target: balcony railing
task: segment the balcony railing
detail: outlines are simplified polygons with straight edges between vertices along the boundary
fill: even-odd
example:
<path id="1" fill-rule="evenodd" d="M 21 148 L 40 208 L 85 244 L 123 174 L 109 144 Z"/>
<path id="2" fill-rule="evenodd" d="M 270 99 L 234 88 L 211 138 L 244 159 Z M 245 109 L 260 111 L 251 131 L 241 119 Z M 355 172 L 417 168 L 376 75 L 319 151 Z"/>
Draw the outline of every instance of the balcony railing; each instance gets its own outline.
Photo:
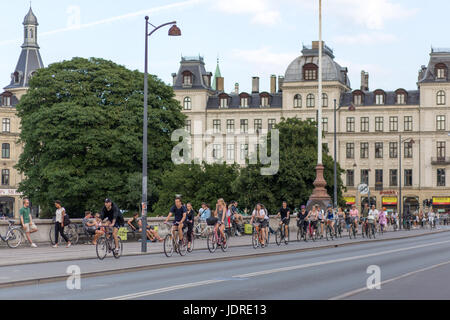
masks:
<path id="1" fill-rule="evenodd" d="M 443 165 L 450 164 L 450 157 L 432 157 L 431 160 L 431 164 L 434 165 Z"/>

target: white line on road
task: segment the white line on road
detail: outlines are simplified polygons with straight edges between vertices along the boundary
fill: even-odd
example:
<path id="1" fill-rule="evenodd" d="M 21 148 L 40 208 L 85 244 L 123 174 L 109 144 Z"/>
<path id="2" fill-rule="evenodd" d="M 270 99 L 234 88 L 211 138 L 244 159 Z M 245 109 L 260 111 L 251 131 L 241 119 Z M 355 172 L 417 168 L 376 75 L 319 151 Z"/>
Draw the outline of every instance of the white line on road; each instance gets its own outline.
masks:
<path id="1" fill-rule="evenodd" d="M 428 267 L 404 274 L 397 277 L 386 280 L 381 282 L 380 285 L 381 286 L 388 283 L 405 278 L 418 273 L 426 271 L 445 265 L 450 264 L 450 260 L 445 262 L 441 263 Z M 367 290 L 369 290 L 370 289 L 366 287 L 348 292 L 335 297 L 328 299 L 331 300 L 340 300 L 357 294 L 363 292 Z"/>

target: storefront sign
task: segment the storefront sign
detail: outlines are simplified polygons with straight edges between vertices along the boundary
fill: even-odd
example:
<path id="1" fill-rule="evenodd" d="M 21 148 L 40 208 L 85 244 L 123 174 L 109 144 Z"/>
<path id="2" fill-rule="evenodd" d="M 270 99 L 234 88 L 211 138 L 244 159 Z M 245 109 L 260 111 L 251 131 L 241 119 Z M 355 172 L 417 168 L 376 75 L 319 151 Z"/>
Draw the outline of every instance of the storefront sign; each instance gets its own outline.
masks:
<path id="1" fill-rule="evenodd" d="M 450 205 L 450 197 L 433 197 L 432 201 L 433 203 L 433 205 Z"/>
<path id="2" fill-rule="evenodd" d="M 351 205 L 355 204 L 356 200 L 356 198 L 354 197 L 344 197 L 344 201 L 345 200 L 347 205 Z"/>
<path id="3" fill-rule="evenodd" d="M 0 189 L 0 196 L 21 196 L 24 194 L 17 192 L 17 190 L 15 189 Z"/>
<path id="4" fill-rule="evenodd" d="M 397 197 L 382 197 L 382 204 L 385 205 L 397 205 Z"/>

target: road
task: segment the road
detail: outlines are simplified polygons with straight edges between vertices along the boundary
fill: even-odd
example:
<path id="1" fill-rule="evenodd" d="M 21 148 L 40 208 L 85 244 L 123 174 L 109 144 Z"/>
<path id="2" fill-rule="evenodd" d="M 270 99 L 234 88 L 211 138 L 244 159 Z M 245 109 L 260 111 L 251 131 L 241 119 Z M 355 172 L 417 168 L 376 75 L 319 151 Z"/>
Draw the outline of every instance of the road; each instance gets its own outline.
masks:
<path id="1" fill-rule="evenodd" d="M 81 290 L 68 290 L 65 281 L 0 289 L 0 299 L 120 299 L 185 300 L 187 296 L 193 300 L 251 300 L 258 299 L 293 300 L 316 299 L 450 299 L 450 280 L 447 275 L 450 271 L 450 232 L 445 232 L 412 238 L 379 242 L 372 242 L 300 252 L 286 252 L 282 254 L 217 261 L 205 263 L 201 261 L 192 264 L 158 268 L 150 270 L 134 271 L 118 274 L 85 278 L 81 277 Z M 367 273 L 368 266 L 378 266 L 380 271 L 381 289 L 367 290 L 367 280 L 372 274 Z M 36 271 L 50 267 L 45 264 L 21 266 Z M 111 258 L 107 263 L 115 263 Z M 149 257 L 138 257 L 145 260 Z M 98 262 L 90 260 L 92 264 Z M 69 264 L 77 264 L 73 261 Z"/>

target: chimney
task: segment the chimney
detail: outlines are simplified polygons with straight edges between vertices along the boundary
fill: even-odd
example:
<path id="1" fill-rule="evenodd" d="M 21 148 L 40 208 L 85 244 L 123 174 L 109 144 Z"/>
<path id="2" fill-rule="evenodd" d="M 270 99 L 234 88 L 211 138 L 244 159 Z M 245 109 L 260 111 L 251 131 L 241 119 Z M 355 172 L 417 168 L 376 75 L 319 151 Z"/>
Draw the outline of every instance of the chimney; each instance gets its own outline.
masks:
<path id="1" fill-rule="evenodd" d="M 361 91 L 369 91 L 369 73 L 362 70 L 361 73 Z"/>
<path id="2" fill-rule="evenodd" d="M 239 94 L 239 83 L 235 83 L 235 94 Z"/>
<path id="3" fill-rule="evenodd" d="M 252 93 L 259 93 L 259 77 L 253 77 L 252 80 Z"/>
<path id="4" fill-rule="evenodd" d="M 284 76 L 279 76 L 278 79 L 278 92 L 282 92 L 282 87 L 284 83 Z"/>
<path id="5" fill-rule="evenodd" d="M 217 77 L 216 80 L 216 90 L 220 92 L 224 92 L 224 78 L 222 77 Z"/>
<path id="6" fill-rule="evenodd" d="M 177 74 L 176 73 L 172 73 L 173 82 L 173 86 L 175 86 Z"/>
<path id="7" fill-rule="evenodd" d="M 422 65 L 421 68 L 421 70 L 419 70 L 418 81 L 421 81 L 425 76 L 427 68 L 425 65 Z"/>
<path id="8" fill-rule="evenodd" d="M 276 75 L 271 75 L 270 82 L 270 92 L 271 94 L 275 94 L 277 92 L 276 88 L 277 82 L 276 84 L 277 80 Z"/>

